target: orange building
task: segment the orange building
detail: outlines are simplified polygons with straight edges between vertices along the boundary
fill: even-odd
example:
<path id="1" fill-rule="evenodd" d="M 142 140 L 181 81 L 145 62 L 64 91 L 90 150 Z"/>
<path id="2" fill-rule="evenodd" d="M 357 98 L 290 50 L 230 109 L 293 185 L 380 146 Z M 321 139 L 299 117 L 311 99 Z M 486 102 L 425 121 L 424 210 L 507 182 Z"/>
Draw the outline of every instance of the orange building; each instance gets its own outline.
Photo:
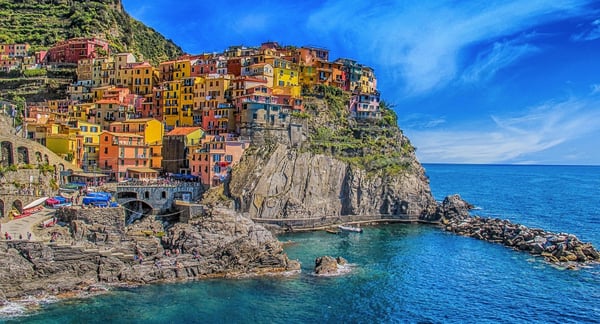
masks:
<path id="1" fill-rule="evenodd" d="M 117 133 L 129 133 L 144 136 L 144 141 L 148 147 L 148 153 L 149 163 L 148 167 L 156 169 L 161 168 L 162 160 L 162 148 L 164 132 L 164 125 L 159 121 L 153 118 L 142 118 L 138 119 L 132 119 L 121 122 L 114 122 L 109 125 L 109 131 Z"/>
<path id="2" fill-rule="evenodd" d="M 127 133 L 117 133 L 105 131 L 100 134 L 99 167 L 105 171 L 109 176 L 111 180 L 121 181 L 129 177 L 128 169 L 133 168 L 148 167 L 148 147 L 144 141 L 144 136 Z"/>

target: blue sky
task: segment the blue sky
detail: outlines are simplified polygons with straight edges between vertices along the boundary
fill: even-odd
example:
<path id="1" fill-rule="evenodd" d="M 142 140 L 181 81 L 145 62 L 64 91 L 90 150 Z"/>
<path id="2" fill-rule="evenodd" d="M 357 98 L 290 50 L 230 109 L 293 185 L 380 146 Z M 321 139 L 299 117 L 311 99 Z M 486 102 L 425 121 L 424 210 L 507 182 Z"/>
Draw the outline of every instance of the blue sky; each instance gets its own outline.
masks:
<path id="1" fill-rule="evenodd" d="M 417 155 L 422 163 L 600 164 L 600 4 L 582 0 L 454 1 L 401 1 L 397 0 L 365 1 L 336 0 L 322 1 L 229 1 L 211 2 L 184 0 L 122 0 L 127 12 L 174 41 L 189 53 L 220 52 L 232 45 L 256 46 L 265 41 L 276 41 L 283 45 L 309 45 L 329 48 L 331 60 L 341 57 L 352 58 L 375 69 L 382 98 L 395 106 L 400 126 L 417 148 Z"/>

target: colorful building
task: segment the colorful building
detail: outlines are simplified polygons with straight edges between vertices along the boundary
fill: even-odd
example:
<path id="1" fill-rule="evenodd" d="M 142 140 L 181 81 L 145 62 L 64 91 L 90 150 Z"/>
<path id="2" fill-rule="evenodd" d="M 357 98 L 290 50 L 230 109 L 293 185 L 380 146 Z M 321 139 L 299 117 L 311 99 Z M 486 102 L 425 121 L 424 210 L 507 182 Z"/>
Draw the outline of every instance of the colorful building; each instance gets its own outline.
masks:
<path id="1" fill-rule="evenodd" d="M 163 171 L 170 173 L 174 173 L 191 174 L 187 157 L 189 153 L 190 148 L 196 146 L 201 143 L 201 139 L 204 135 L 204 131 L 199 127 L 177 127 L 163 136 L 162 165 Z"/>
<path id="2" fill-rule="evenodd" d="M 355 93 L 351 96 L 349 105 L 350 111 L 351 116 L 358 119 L 381 119 L 380 100 L 379 93 L 375 92 L 376 93 Z"/>
<path id="3" fill-rule="evenodd" d="M 148 147 L 148 154 L 149 162 L 148 167 L 156 169 L 161 168 L 162 162 L 162 146 L 164 134 L 164 127 L 161 122 L 153 118 L 141 118 L 139 119 L 132 119 L 121 122 L 114 122 L 109 125 L 109 131 L 117 133 L 130 133 L 140 135 L 144 137 L 144 141 Z"/>
<path id="4" fill-rule="evenodd" d="M 68 123 L 68 127 L 79 130 L 78 134 L 83 138 L 82 143 L 83 153 L 79 167 L 84 170 L 94 170 L 97 168 L 99 159 L 99 138 L 101 131 L 100 125 L 77 120 Z"/>
<path id="5" fill-rule="evenodd" d="M 11 58 L 16 57 L 26 57 L 28 54 L 30 47 L 31 46 L 27 43 L 22 43 L 24 44 L 0 44 L 0 56 L 6 56 Z"/>
<path id="6" fill-rule="evenodd" d="M 144 137 L 140 135 L 127 133 L 118 133 L 103 131 L 100 135 L 99 167 L 108 175 L 110 180 L 122 181 L 129 177 L 128 172 L 128 168 L 139 168 L 148 166 L 148 147 L 144 141 Z"/>
<path id="7" fill-rule="evenodd" d="M 241 158 L 245 149 L 251 144 L 247 141 L 241 140 L 233 134 L 224 133 L 220 135 L 206 135 L 200 144 L 189 148 L 188 161 L 191 174 L 199 177 L 204 185 L 211 186 L 215 186 L 221 184 L 227 177 L 232 166 L 238 162 Z"/>
<path id="8" fill-rule="evenodd" d="M 109 50 L 107 41 L 96 38 L 75 38 L 62 41 L 57 43 L 47 51 L 46 60 L 49 63 L 70 63 L 77 64 L 80 59 L 91 58 L 95 58 L 107 55 Z"/>

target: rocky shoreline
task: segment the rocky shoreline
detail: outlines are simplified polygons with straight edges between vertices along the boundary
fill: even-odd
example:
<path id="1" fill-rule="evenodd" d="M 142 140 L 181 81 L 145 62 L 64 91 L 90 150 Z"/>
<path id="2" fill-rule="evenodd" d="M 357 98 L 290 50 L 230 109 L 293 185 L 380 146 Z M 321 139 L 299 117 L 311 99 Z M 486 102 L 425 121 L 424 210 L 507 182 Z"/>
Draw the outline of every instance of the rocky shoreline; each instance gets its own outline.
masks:
<path id="1" fill-rule="evenodd" d="M 124 226 L 125 216 L 122 208 L 112 208 L 88 210 L 71 208 L 58 211 L 56 216 L 66 225 L 47 229 L 55 239 L 53 243 L 20 240 L 0 242 L 0 301 L 0 306 L 31 296 L 38 299 L 45 299 L 49 297 L 72 298 L 93 293 L 101 293 L 105 287 L 142 285 L 146 284 L 222 277 L 232 278 L 279 274 L 283 275 L 300 269 L 299 262 L 288 259 L 279 241 L 265 228 L 230 210 L 214 209 L 188 223 L 177 223 L 165 229 L 162 224 L 151 216 L 129 227 Z"/>
<path id="2" fill-rule="evenodd" d="M 165 228 L 164 224 L 153 217 L 147 217 L 129 226 L 124 225 L 125 216 L 122 208 L 92 209 L 67 208 L 57 211 L 57 217 L 63 225 L 47 229 L 35 234 L 42 238 L 54 237 L 54 242 L 0 241 L 0 307 L 13 303 L 32 304 L 28 300 L 55 300 L 65 298 L 80 298 L 105 292 L 111 287 L 134 286 L 156 283 L 216 278 L 234 278 L 269 275 L 283 275 L 300 272 L 300 262 L 288 259 L 283 250 L 283 244 L 267 229 L 241 214 L 227 208 L 214 207 L 186 223 L 175 223 Z M 424 219 L 438 224 L 444 230 L 457 234 L 504 245 L 508 247 L 542 257 L 548 262 L 576 270 L 583 265 L 600 261 L 600 254 L 591 244 L 582 242 L 574 235 L 534 229 L 505 220 L 470 216 L 471 205 L 455 195 L 449 197 Z M 315 260 L 315 275 L 324 276 L 338 275 L 349 271 L 347 261 L 342 258 L 322 257 Z"/>
<path id="3" fill-rule="evenodd" d="M 555 233 L 536 228 L 529 228 L 523 225 L 513 223 L 508 220 L 475 216 L 470 216 L 468 211 L 474 207 L 456 195 L 446 197 L 441 206 L 442 212 L 441 225 L 444 230 L 457 234 L 504 245 L 515 250 L 527 252 L 533 255 L 543 257 L 547 262 L 564 266 L 568 269 L 577 269 L 584 264 L 600 262 L 600 253 L 589 243 L 581 242 L 575 235 L 564 233 Z"/>

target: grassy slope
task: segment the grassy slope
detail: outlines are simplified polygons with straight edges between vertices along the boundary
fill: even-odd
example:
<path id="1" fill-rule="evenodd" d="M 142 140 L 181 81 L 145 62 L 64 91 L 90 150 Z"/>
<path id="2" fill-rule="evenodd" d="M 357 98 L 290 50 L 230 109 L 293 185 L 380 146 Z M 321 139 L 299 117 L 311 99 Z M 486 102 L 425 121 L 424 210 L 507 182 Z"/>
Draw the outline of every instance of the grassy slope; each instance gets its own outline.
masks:
<path id="1" fill-rule="evenodd" d="M 0 42 L 7 43 L 30 43 L 34 50 L 46 48 L 58 41 L 74 37 L 97 36 L 109 40 L 112 50 L 116 52 L 129 51 L 155 63 L 164 60 L 174 57 L 182 53 L 182 49 L 155 31 L 132 18 L 124 11 L 119 0 L 0 0 Z"/>

